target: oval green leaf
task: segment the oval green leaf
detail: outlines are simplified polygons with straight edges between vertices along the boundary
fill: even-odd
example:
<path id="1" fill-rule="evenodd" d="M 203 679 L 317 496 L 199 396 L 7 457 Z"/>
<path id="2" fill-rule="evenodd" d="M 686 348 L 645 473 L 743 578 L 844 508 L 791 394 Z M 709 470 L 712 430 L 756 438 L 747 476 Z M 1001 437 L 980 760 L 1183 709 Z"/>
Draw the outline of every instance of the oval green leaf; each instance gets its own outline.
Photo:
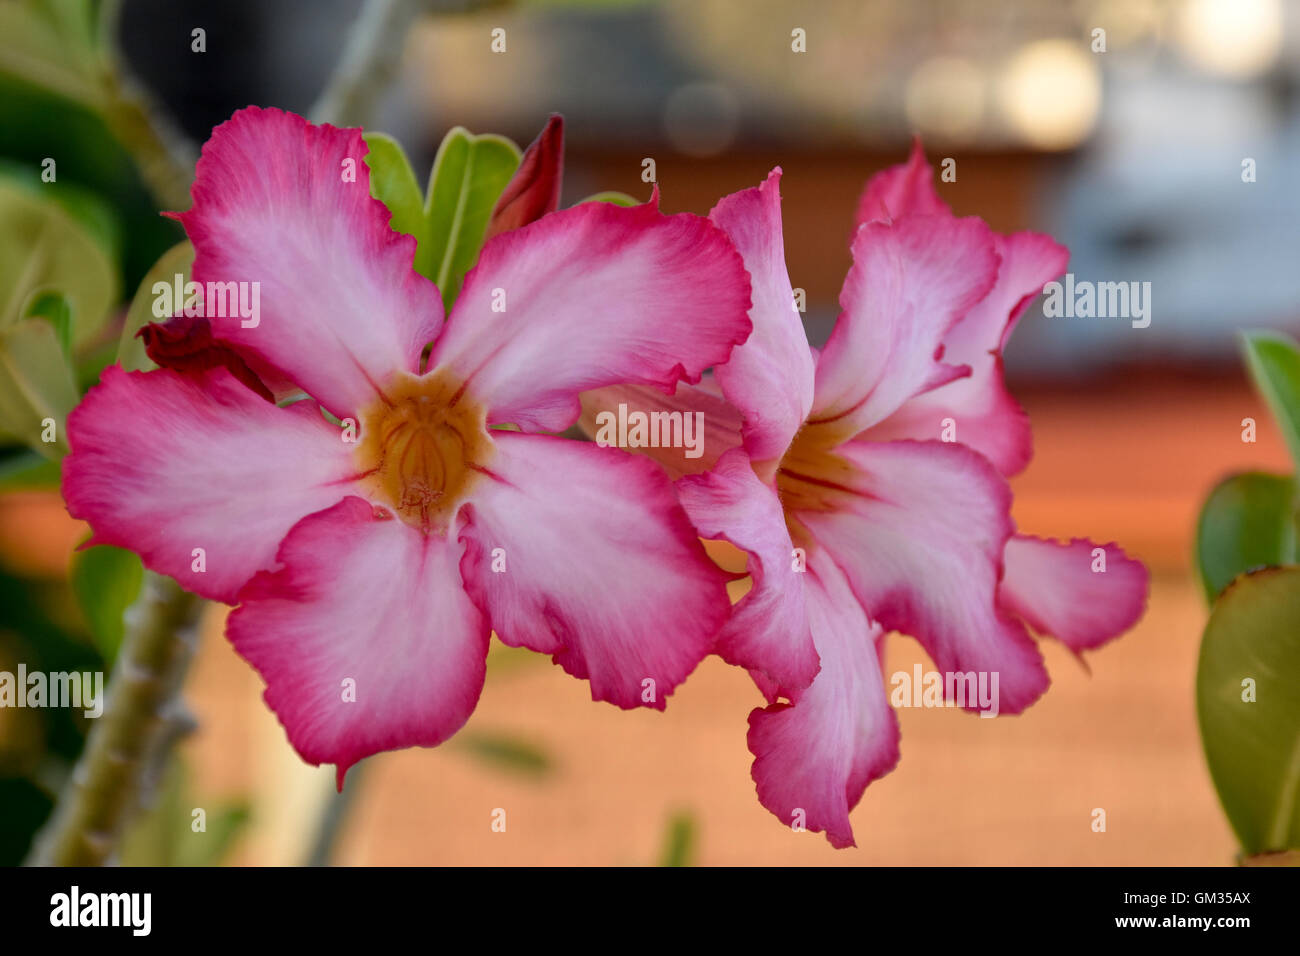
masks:
<path id="1" fill-rule="evenodd" d="M 398 143 L 383 134 L 366 134 L 369 150 L 366 161 L 371 170 L 371 194 L 385 203 L 391 214 L 390 227 L 416 237 L 415 270 L 438 285 L 446 309 L 449 313 L 467 273 L 476 263 L 493 207 L 518 166 L 521 154 L 517 146 L 506 138 L 491 134 L 475 135 L 458 126 L 447 133 L 436 155 L 423 205 L 417 206 L 419 195 L 415 177 Z"/>
<path id="2" fill-rule="evenodd" d="M 1232 475 L 1214 488 L 1204 505 L 1198 521 L 1196 544 L 1196 560 L 1205 594 L 1211 602 L 1240 574 L 1261 568 L 1292 563 L 1296 558 L 1296 528 L 1294 518 L 1294 485 L 1291 477 L 1255 472 Z"/>
<path id="3" fill-rule="evenodd" d="M 1197 676 L 1197 708 L 1203 742 L 1212 779 L 1231 824 L 1247 854 L 1300 848 L 1300 679 L 1300 567 L 1266 569 L 1238 579 L 1215 603 L 1202 640 Z"/>

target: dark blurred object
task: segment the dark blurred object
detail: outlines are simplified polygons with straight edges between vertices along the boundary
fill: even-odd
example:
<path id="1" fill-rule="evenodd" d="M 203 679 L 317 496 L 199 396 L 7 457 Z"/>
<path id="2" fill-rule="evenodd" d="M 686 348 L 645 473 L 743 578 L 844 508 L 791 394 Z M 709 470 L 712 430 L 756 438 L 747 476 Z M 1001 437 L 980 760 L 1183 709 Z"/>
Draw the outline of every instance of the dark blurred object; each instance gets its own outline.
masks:
<path id="1" fill-rule="evenodd" d="M 123 0 L 118 41 L 131 71 L 153 91 L 192 140 L 203 143 L 215 125 L 225 121 L 236 110 L 248 105 L 274 106 L 305 114 L 323 87 L 343 47 L 347 29 L 363 7 L 361 0 L 221 0 Z M 193 30 L 204 29 L 204 53 L 193 51 Z"/>

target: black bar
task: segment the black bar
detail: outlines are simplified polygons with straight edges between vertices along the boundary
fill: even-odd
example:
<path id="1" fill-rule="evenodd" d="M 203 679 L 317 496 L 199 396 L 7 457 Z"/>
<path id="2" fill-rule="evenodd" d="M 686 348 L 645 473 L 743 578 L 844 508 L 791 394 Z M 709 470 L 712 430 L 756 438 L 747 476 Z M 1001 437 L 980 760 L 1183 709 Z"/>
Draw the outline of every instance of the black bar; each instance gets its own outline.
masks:
<path id="1" fill-rule="evenodd" d="M 788 940 L 804 949 L 847 937 L 868 950 L 898 933 L 926 942 L 1066 943 L 1100 938 L 1182 943 L 1198 936 L 1228 946 L 1243 940 L 1296 939 L 1298 871 L 1292 868 L 958 869 L 643 869 L 554 871 L 471 869 L 119 869 L 95 870 L 11 869 L 0 871 L 0 934 L 6 944 L 57 939 L 131 945 L 141 942 L 260 945 L 279 941 L 336 946 L 345 939 L 412 941 L 435 950 L 461 947 L 475 939 L 494 948 L 515 936 L 533 946 L 546 940 L 663 950 L 718 938 L 733 942 L 753 937 L 768 948 Z M 52 921 L 68 921 L 72 886 L 76 886 L 82 914 L 119 912 L 118 926 L 52 926 Z M 148 935 L 142 934 L 144 896 L 129 910 L 120 896 L 101 907 L 102 894 L 148 894 Z"/>

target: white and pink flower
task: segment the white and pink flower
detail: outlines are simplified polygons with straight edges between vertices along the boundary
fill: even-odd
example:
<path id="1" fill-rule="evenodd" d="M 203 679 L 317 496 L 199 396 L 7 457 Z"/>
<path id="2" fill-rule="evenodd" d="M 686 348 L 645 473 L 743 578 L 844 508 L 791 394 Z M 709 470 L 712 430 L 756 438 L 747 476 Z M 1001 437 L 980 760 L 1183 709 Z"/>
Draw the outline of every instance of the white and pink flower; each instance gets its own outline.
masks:
<path id="1" fill-rule="evenodd" d="M 198 163 L 192 209 L 178 216 L 195 246 L 194 282 L 259 282 L 262 316 L 254 328 L 216 316 L 192 331 L 200 359 L 141 373 L 111 367 L 70 418 L 64 489 L 70 513 L 91 523 L 95 542 L 126 547 L 197 595 L 240 606 L 229 617 L 228 636 L 267 682 L 266 696 L 299 753 L 310 763 L 336 763 L 340 786 L 349 765 L 380 750 L 442 743 L 467 721 L 481 691 L 490 630 L 509 644 L 541 651 L 591 686 L 593 699 L 657 709 L 705 655 L 728 611 L 724 576 L 708 559 L 666 476 L 645 458 L 551 435 L 575 422 L 583 390 L 624 383 L 670 390 L 680 381 L 695 382 L 749 335 L 749 284 L 739 256 L 721 230 L 702 217 L 594 202 L 545 215 L 515 211 L 522 225 L 488 240 L 446 320 L 438 288 L 412 269 L 416 240 L 391 230 L 385 205 L 371 197 L 362 131 L 312 125 L 290 113 L 249 108 L 215 130 Z M 310 397 L 281 407 L 267 398 L 295 388 Z M 339 176 L 346 159 L 355 161 L 355 182 Z"/>
<path id="2" fill-rule="evenodd" d="M 884 635 L 894 630 L 916 637 L 944 673 L 997 673 L 1000 712 L 1017 714 L 1043 694 L 1050 680 L 1029 629 L 1061 640 L 1076 652 L 1096 647 L 1132 626 L 1145 604 L 1146 569 L 1113 544 L 1103 546 L 1104 574 L 1092 543 L 1079 539 L 1064 544 L 1016 533 L 1007 477 L 1023 469 L 1032 455 L 1028 418 L 1003 384 L 1001 352 L 1017 321 L 1044 284 L 1064 271 L 1068 252 L 1048 237 L 1028 232 L 997 236 L 980 219 L 955 217 L 938 196 L 918 142 L 908 162 L 873 177 L 862 196 L 838 321 L 820 355 L 808 346 L 784 261 L 778 169 L 761 185 L 721 199 L 709 217 L 732 237 L 752 276 L 754 333 L 702 386 L 681 386 L 669 399 L 644 387 L 612 388 L 584 395 L 585 425 L 598 410 L 617 405 L 705 412 L 711 453 L 694 462 L 669 448 L 649 451 L 676 478 L 683 505 L 704 537 L 728 540 L 746 552 L 753 583 L 718 636 L 718 654 L 749 670 L 770 704 L 751 713 L 748 740 L 760 802 L 785 823 L 804 822 L 839 847 L 854 845 L 849 815 L 870 782 L 891 770 L 898 760 L 898 730 L 879 667 Z M 955 428 L 956 441 L 941 441 L 945 428 Z"/>

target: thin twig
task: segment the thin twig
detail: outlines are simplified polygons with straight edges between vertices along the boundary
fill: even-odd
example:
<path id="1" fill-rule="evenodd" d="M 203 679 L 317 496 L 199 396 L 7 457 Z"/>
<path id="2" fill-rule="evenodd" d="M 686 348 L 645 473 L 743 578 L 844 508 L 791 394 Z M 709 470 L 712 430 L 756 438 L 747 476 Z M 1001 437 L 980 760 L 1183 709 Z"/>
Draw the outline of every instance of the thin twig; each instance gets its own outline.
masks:
<path id="1" fill-rule="evenodd" d="M 345 819 L 358 794 L 361 780 L 367 773 L 368 760 L 350 768 L 346 787 L 340 792 L 334 793 L 334 782 L 332 776 L 328 782 L 330 792 L 326 799 L 325 809 L 318 822 L 306 864 L 310 866 L 329 866 L 333 858 Z"/>
<path id="2" fill-rule="evenodd" d="M 99 25 L 104 61 L 102 65 L 102 87 L 97 104 L 98 111 L 113 135 L 130 153 L 144 182 L 162 210 L 181 211 L 189 207 L 189 190 L 193 177 L 197 155 L 193 145 L 141 84 L 131 79 L 117 42 L 119 29 L 121 0 L 105 0 L 100 10 Z"/>
<path id="3" fill-rule="evenodd" d="M 422 14 L 455 14 L 505 5 L 505 0 L 366 0 L 365 5 L 350 30 L 343 53 L 336 68 L 307 116 L 312 122 L 347 127 L 366 126 L 373 121 L 376 102 L 391 84 L 399 68 L 411 23 Z"/>
<path id="4" fill-rule="evenodd" d="M 375 102 L 396 75 L 409 28 L 421 6 L 419 0 L 367 0 L 349 34 L 342 57 L 308 116 L 313 123 L 331 123 L 338 126 L 360 126 L 371 119 Z"/>

